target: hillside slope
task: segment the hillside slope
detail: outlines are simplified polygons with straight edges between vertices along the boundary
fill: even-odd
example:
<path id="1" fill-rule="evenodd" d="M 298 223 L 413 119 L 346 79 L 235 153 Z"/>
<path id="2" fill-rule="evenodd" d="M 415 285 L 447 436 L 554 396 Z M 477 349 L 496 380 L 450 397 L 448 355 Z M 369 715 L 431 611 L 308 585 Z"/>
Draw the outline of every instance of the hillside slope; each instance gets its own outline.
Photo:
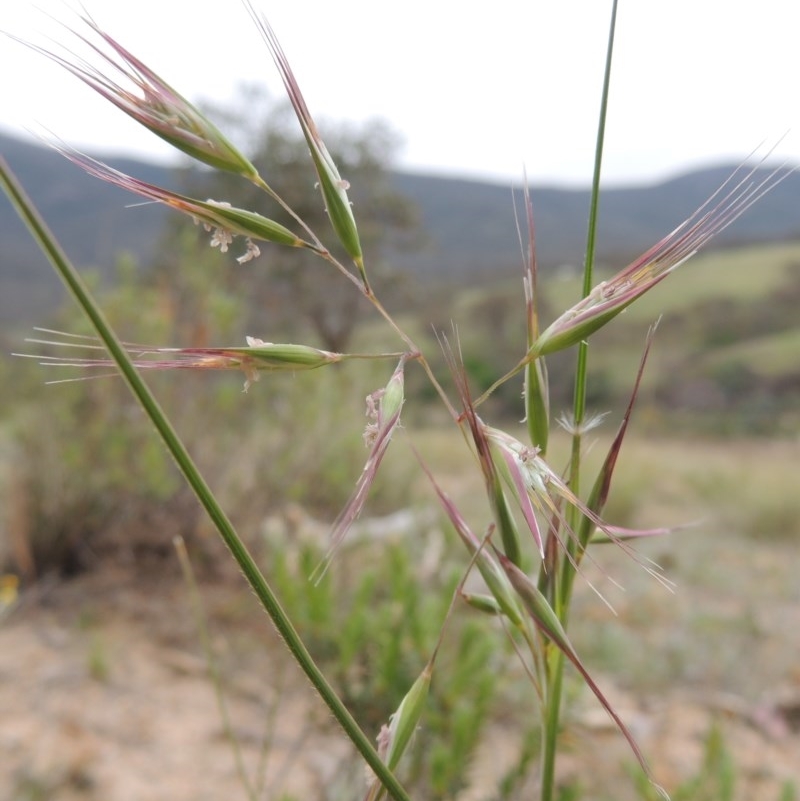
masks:
<path id="1" fill-rule="evenodd" d="M 91 178 L 52 149 L 0 135 L 0 150 L 75 263 L 107 276 L 112 272 L 116 253 L 127 250 L 146 266 L 158 246 L 168 210 L 154 204 L 139 204 L 136 198 L 108 184 Z M 418 205 L 426 244 L 412 253 L 395 254 L 396 266 L 436 281 L 454 281 L 478 274 L 507 275 L 519 269 L 520 252 L 513 207 L 522 208 L 521 191 L 498 184 L 395 172 L 394 186 Z M 733 172 L 733 165 L 723 165 L 686 174 L 656 185 L 608 189 L 601 198 L 598 258 L 616 263 L 632 257 L 668 233 L 699 206 Z M 59 285 L 6 199 L 0 196 L 0 327 L 46 313 L 61 295 Z M 579 264 L 582 259 L 589 199 L 589 191 L 533 186 L 532 192 L 537 228 L 537 253 L 544 269 L 566 263 Z M 800 176 L 794 173 L 717 239 L 716 244 L 787 240 L 800 236 Z M 112 166 L 148 182 L 178 189 L 181 183 L 178 171 L 139 161 L 110 159 Z M 751 180 L 759 181 L 767 172 L 760 169 Z"/>

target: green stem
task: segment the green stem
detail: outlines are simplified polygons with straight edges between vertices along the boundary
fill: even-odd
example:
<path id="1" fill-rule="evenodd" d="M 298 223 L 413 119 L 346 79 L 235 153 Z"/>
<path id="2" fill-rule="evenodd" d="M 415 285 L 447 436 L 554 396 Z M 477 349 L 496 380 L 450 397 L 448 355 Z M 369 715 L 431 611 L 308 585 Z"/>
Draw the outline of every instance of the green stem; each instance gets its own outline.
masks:
<path id="1" fill-rule="evenodd" d="M 408 795 L 381 759 L 370 742 L 314 662 L 268 583 L 216 499 L 156 400 L 134 366 L 77 272 L 16 179 L 4 159 L 0 156 L 0 183 L 33 236 L 84 312 L 117 365 L 124 379 L 147 415 L 242 571 L 248 583 L 256 595 L 295 659 L 355 746 L 395 801 L 410 801 Z"/>
<path id="2" fill-rule="evenodd" d="M 617 7 L 617 0 L 613 0 L 605 64 L 604 77 L 596 143 L 585 260 L 583 277 L 582 298 L 588 296 L 592 289 L 594 281 L 593 274 L 599 202 L 600 182 L 610 82 Z M 585 416 L 586 402 L 586 385 L 588 361 L 588 342 L 579 343 L 578 350 L 573 408 L 574 429 L 570 469 L 570 484 L 573 491 L 579 493 L 581 455 L 581 427 Z"/>
<path id="3" fill-rule="evenodd" d="M 558 737 L 560 726 L 560 718 L 564 667 L 565 663 L 564 654 L 557 648 L 549 667 L 547 681 L 547 693 L 544 711 L 543 724 L 541 779 L 541 789 L 540 796 L 543 801 L 550 801 L 555 798 L 555 769 Z"/>
<path id="4" fill-rule="evenodd" d="M 617 0 L 613 0 L 607 45 L 605 68 L 596 143 L 582 292 L 582 297 L 586 297 L 592 291 L 601 173 L 617 9 Z M 553 801 L 555 790 L 555 768 L 562 699 L 563 679 L 565 660 L 562 652 L 558 651 L 547 663 L 546 705 L 543 726 L 541 801 Z M 577 496 L 580 492 L 582 429 L 585 416 L 588 363 L 588 343 L 584 341 L 578 347 L 573 404 L 573 430 L 569 477 L 570 487 Z M 567 629 L 576 564 L 580 561 L 579 545 L 572 536 L 567 543 L 568 554 L 561 558 L 559 571 L 560 581 L 556 581 L 555 610 L 565 630 Z M 574 532 L 578 528 L 579 510 L 573 506 L 569 511 L 569 522 Z"/>

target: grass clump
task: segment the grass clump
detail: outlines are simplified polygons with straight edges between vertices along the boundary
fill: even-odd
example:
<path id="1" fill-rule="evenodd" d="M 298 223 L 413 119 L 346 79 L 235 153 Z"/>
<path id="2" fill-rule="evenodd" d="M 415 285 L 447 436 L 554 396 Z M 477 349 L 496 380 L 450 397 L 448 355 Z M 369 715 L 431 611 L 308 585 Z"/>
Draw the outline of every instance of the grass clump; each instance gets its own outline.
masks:
<path id="1" fill-rule="evenodd" d="M 195 502 L 169 457 L 121 383 L 110 379 L 72 381 L 49 388 L 44 397 L 30 389 L 42 381 L 39 367 L 27 362 L 14 369 L 14 385 L 34 398 L 23 402 L 8 398 L 6 425 L 13 461 L 14 535 L 30 558 L 13 566 L 29 577 L 54 571 L 66 576 L 101 567 L 110 558 L 139 563 L 172 560 L 171 547 L 161 532 L 178 533 L 201 552 L 208 542 Z M 361 364 L 324 374 L 312 381 L 308 375 L 276 376 L 269 386 L 266 399 L 242 394 L 242 382 L 188 376 L 182 382 L 163 375 L 151 377 L 164 406 L 179 418 L 180 434 L 206 470 L 225 504 L 237 509 L 242 526 L 255 531 L 263 517 L 285 504 L 302 500 L 311 514 L 333 516 L 350 493 L 364 453 L 358 412 L 375 377 L 371 364 Z M 123 260 L 115 288 L 100 293 L 109 314 L 132 342 L 149 341 L 156 337 L 230 337 L 238 315 L 235 299 L 215 297 L 201 281 L 185 282 L 179 291 L 165 286 L 158 276 L 138 274 Z M 409 493 L 411 466 L 393 459 L 376 483 L 369 508 L 377 514 L 395 507 Z M 51 324 L 81 335 L 86 329 L 77 315 L 67 310 Z M 187 242 L 184 265 L 188 269 L 196 249 Z M 42 331 L 35 338 L 50 340 L 53 334 Z M 49 400 L 57 392 L 59 403 L 54 407 Z"/>

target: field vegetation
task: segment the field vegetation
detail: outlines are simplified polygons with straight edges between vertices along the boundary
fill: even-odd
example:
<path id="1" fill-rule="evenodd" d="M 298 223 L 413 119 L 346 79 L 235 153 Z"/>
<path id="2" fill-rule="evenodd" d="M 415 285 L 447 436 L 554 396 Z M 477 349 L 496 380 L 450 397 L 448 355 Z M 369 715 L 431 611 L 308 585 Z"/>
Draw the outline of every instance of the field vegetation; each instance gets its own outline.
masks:
<path id="1" fill-rule="evenodd" d="M 796 490 L 800 245 L 789 243 L 720 248 L 662 284 L 661 280 L 794 171 L 741 168 L 727 188 L 639 258 L 594 266 L 600 171 L 616 8 L 612 12 L 585 260 L 580 279 L 567 268 L 539 272 L 533 239 L 536 199 L 525 195 L 528 242 L 515 286 L 487 277 L 484 284 L 429 283 L 391 267 L 398 238 L 418 239 L 414 210 L 384 179 L 394 139 L 379 125 L 361 135 L 332 126 L 327 150 L 269 22 L 245 3 L 279 71 L 291 108 L 270 114 L 275 127 L 257 132 L 252 162 L 205 115 L 85 16 L 82 20 L 137 92 L 129 93 L 86 62 L 73 62 L 33 45 L 178 150 L 225 175 L 175 193 L 60 145 L 61 154 L 96 178 L 172 208 L 184 221 L 169 224 L 157 259 L 145 270 L 123 254 L 113 284 L 94 281 L 94 299 L 2 159 L 4 191 L 87 318 L 66 306 L 1 367 L 0 487 L 5 535 L 0 555 L 0 672 L 16 680 L 0 687 L 0 703 L 14 722 L 5 792 L 13 799 L 220 798 L 418 799 L 588 801 L 668 798 L 698 801 L 796 797 L 800 688 L 791 636 L 800 622 L 792 558 L 800 532 L 800 501 Z M 262 629 L 234 564 L 275 628 Z M 313 201 L 297 189 L 316 182 Z M 301 134 L 284 124 L 293 112 Z"/>
<path id="2" fill-rule="evenodd" d="M 769 245 L 712 253 L 648 297 L 652 314 L 665 313 L 606 516 L 613 524 L 640 527 L 664 524 L 685 528 L 644 548 L 678 584 L 674 596 L 655 586 L 632 565 L 621 567 L 601 550 L 585 570 L 617 609 L 614 617 L 585 586 L 577 596 L 573 637 L 588 661 L 633 706 L 652 696 L 700 712 L 704 724 L 690 738 L 691 748 L 659 766 L 675 781 L 693 781 L 703 769 L 702 751 L 717 742 L 736 776 L 734 798 L 745 799 L 755 786 L 774 797 L 792 773 L 760 763 L 761 777 L 742 753 L 743 731 L 760 708 L 790 696 L 797 679 L 790 630 L 797 622 L 797 587 L 790 564 L 800 533 L 800 496 L 795 492 L 798 446 L 792 388 L 798 365 L 759 348 L 765 337 L 783 341 L 789 354 L 799 323 L 783 300 L 795 292 L 800 245 Z M 408 443 L 413 443 L 467 517 L 482 520 L 482 494 L 462 438 L 426 411 L 424 385 L 409 374 L 408 389 L 416 406 L 370 497 L 368 519 L 407 509 L 410 518 L 388 540 L 349 548 L 334 578 L 316 587 L 304 579 L 324 552 L 328 525 L 350 492 L 364 456 L 357 411 L 380 376 L 368 362 L 319 375 L 272 375 L 244 393 L 238 376 L 154 375 L 150 381 L 265 567 L 313 648 L 369 731 L 392 712 L 435 639 L 444 610 L 423 599 L 445 599 L 457 578 L 458 550 L 427 483 L 415 476 Z M 4 360 L 3 501 L 7 538 L 3 570 L 24 577 L 23 595 L 55 577 L 79 583 L 110 569 L 162 575 L 172 594 L 181 584 L 170 539 L 180 533 L 188 543 L 201 580 L 215 594 L 210 623 L 213 632 L 251 626 L 245 604 L 220 565 L 218 548 L 177 474 L 119 382 L 113 376 L 42 387 L 42 368 L 24 360 Z M 482 749 L 519 699 L 524 680 L 493 683 L 496 660 L 511 661 L 503 635 L 463 612 L 452 627 L 448 685 L 434 688 L 434 711 L 411 757 L 415 779 L 443 799 L 482 777 L 514 798 L 524 784 L 531 754 L 524 748 L 489 780 L 482 772 Z M 235 341 L 243 335 L 235 295 L 219 291 L 191 248 L 195 277 L 176 295 L 162 282 L 120 265 L 117 287 L 102 302 L 126 340 L 145 342 L 198 336 Z M 408 330 L 424 332 L 428 319 L 459 326 L 467 366 L 478 385 L 512 363 L 522 300 L 511 285 L 481 288 L 424 293 L 402 313 Z M 601 334 L 605 342 L 592 357 L 604 393 L 592 399 L 592 409 L 611 413 L 587 459 L 605 452 L 649 318 L 636 306 Z M 629 764 L 623 749 L 616 752 L 615 770 L 604 770 L 605 795 L 585 795 L 586 781 L 601 760 L 585 739 L 596 724 L 575 678 L 565 729 L 586 753 L 567 774 L 577 798 L 614 798 Z M 744 382 L 721 385 L 708 406 L 680 408 L 665 389 L 702 359 L 701 376 L 735 353 Z M 116 670 L 102 635 L 109 620 L 96 605 L 68 602 L 67 622 L 100 615 L 84 656 L 90 681 Z M 226 682 L 236 682 L 240 665 L 257 658 L 241 638 L 226 634 L 227 644 L 218 648 Z M 576 287 L 566 278 L 547 282 L 547 303 L 557 308 Z M 475 708 L 459 710 L 460 683 L 485 685 Z M 757 417 L 738 394 L 757 386 L 770 403 Z M 67 308 L 47 325 L 79 333 L 83 323 Z M 512 427 L 518 395 L 510 390 L 495 406 Z M 555 435 L 554 462 L 568 458 L 568 437 Z M 356 342 L 377 336 L 367 319 L 354 332 Z M 176 621 L 185 648 L 197 652 L 198 644 Z M 720 296 L 709 295 L 706 268 L 715 273 Z M 23 763 L 15 773 L 19 799 L 27 772 Z M 535 729 L 517 738 L 535 751 Z M 436 753 L 442 741 L 458 744 L 459 752 Z M 399 619 L 412 623 L 409 634 L 397 637 Z M 607 582 L 606 571 L 626 589 L 620 594 Z M 419 594 L 419 582 L 438 592 Z M 417 576 L 420 560 L 430 572 Z"/>

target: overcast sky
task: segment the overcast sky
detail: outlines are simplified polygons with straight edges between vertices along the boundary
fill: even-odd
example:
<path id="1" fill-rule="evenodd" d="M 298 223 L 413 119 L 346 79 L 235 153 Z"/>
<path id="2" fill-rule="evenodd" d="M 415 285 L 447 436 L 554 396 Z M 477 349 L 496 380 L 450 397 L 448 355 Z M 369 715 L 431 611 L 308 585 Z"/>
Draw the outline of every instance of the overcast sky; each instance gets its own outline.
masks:
<path id="1" fill-rule="evenodd" d="M 512 181 L 520 178 L 524 165 L 532 181 L 574 185 L 589 183 L 611 0 L 492 0 L 473 4 L 459 0 L 406 0 L 390 3 L 379 0 L 253 0 L 271 20 L 315 117 L 360 121 L 379 115 L 404 137 L 398 166 L 417 171 Z M 775 155 L 800 163 L 800 4 L 793 0 L 760 0 L 756 4 L 723 0 L 620 0 L 604 171 L 606 184 L 648 182 L 708 163 L 741 159 L 764 141 L 770 146 L 787 132 Z M 234 0 L 205 3 L 200 0 L 82 0 L 87 11 L 108 32 L 191 100 L 230 101 L 241 81 L 260 82 L 276 94 L 281 86 L 267 51 L 242 6 Z M 0 131 L 15 134 L 46 129 L 78 148 L 168 158 L 170 149 L 52 63 L 12 41 L 0 37 Z M 77 27 L 76 0 L 8 0 L 0 4 L 0 30 L 49 46 L 48 35 L 68 45 L 69 38 L 46 14 Z"/>

